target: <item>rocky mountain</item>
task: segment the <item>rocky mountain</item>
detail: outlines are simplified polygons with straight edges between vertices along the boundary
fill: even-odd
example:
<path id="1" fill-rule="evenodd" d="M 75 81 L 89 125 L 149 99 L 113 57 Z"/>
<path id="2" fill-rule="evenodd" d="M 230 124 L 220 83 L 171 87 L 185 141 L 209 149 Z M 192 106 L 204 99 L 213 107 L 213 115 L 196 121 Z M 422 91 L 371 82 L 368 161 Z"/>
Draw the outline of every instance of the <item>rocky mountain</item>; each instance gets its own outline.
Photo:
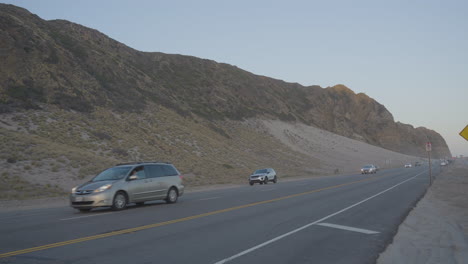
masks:
<path id="1" fill-rule="evenodd" d="M 431 141 L 434 147 L 433 157 L 451 156 L 444 139 L 435 131 L 421 127 L 417 128 L 394 121 L 392 114 L 382 105 L 364 94 L 356 94 L 343 85 L 325 88 L 317 86 L 304 86 L 253 74 L 231 65 L 193 57 L 152 52 L 140 52 L 124 45 L 95 30 L 64 20 L 46 21 L 24 9 L 10 5 L 0 4 L 0 111 L 5 114 L 31 109 L 41 110 L 46 106 L 53 106 L 65 110 L 88 114 L 104 109 L 117 113 L 143 113 L 155 105 L 173 110 L 182 117 L 194 120 L 200 118 L 207 121 L 242 120 L 249 118 L 279 119 L 290 122 L 299 122 L 327 130 L 340 135 L 359 140 L 394 151 L 410 155 L 425 156 L 424 142 Z"/>

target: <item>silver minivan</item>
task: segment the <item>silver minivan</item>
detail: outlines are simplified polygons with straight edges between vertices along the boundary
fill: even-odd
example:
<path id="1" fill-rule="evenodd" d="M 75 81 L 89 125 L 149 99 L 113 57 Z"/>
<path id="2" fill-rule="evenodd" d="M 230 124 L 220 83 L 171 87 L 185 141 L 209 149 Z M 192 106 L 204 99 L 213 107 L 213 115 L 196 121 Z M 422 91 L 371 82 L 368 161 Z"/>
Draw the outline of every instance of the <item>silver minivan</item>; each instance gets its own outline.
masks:
<path id="1" fill-rule="evenodd" d="M 164 200 L 168 203 L 176 203 L 179 196 L 183 195 L 184 191 L 184 186 L 182 183 L 182 176 L 176 168 L 172 164 L 163 162 L 138 162 L 132 163 L 121 164 L 103 171 L 89 181 L 73 188 L 70 195 L 70 206 L 84 212 L 89 211 L 93 208 L 100 207 L 110 207 L 114 210 L 122 210 L 130 203 L 135 203 L 141 206 L 145 201 L 158 200 Z"/>

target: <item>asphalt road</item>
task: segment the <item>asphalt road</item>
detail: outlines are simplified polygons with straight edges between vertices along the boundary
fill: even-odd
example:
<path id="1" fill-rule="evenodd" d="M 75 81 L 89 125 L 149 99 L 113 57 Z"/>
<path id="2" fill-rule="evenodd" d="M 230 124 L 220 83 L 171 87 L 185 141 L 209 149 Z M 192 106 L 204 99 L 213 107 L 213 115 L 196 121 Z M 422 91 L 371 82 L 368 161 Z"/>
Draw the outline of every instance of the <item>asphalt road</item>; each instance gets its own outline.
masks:
<path id="1" fill-rule="evenodd" d="M 383 170 L 371 175 L 356 174 L 315 178 L 304 180 L 282 182 L 280 177 L 277 184 L 246 186 L 234 188 L 188 193 L 181 197 L 177 204 L 166 204 L 162 202 L 155 202 L 142 206 L 130 206 L 127 210 L 116 212 L 104 208 L 87 213 L 81 213 L 69 207 L 0 213 L 0 263 L 68 263 L 110 263 L 319 263 L 374 263 L 378 256 L 391 241 L 401 222 L 425 192 L 429 182 L 427 165 L 413 168 Z"/>

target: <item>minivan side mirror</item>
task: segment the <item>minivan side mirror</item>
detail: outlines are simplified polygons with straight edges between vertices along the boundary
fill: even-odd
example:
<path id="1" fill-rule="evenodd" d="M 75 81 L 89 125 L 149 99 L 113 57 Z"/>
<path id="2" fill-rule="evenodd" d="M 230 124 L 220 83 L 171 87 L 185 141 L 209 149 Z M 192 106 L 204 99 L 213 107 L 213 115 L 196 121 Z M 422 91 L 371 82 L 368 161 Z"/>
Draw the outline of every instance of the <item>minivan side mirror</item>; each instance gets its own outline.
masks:
<path id="1" fill-rule="evenodd" d="M 139 179 L 138 178 L 138 176 L 136 175 L 132 175 L 127 179 L 130 181 Z"/>

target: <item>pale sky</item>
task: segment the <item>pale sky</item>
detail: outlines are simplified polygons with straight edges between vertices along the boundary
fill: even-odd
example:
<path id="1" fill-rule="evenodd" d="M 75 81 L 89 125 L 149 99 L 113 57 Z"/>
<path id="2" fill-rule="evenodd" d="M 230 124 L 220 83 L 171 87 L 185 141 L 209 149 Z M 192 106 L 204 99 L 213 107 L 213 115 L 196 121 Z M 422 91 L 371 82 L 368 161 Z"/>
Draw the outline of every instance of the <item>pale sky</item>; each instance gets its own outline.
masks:
<path id="1" fill-rule="evenodd" d="M 323 87 L 344 84 L 357 93 L 365 93 L 385 106 L 393 115 L 395 120 L 415 126 L 423 126 L 437 131 L 445 138 L 453 155 L 468 155 L 468 142 L 457 134 L 468 124 L 467 102 L 468 98 L 468 1 L 401 0 L 297 1 L 214 0 L 172 1 L 75 0 L 5 1 L 0 2 L 13 4 L 24 8 L 44 19 L 64 19 L 98 30 L 112 38 L 137 50 L 189 55 L 231 64 L 253 73 L 304 85 L 319 85 Z"/>

